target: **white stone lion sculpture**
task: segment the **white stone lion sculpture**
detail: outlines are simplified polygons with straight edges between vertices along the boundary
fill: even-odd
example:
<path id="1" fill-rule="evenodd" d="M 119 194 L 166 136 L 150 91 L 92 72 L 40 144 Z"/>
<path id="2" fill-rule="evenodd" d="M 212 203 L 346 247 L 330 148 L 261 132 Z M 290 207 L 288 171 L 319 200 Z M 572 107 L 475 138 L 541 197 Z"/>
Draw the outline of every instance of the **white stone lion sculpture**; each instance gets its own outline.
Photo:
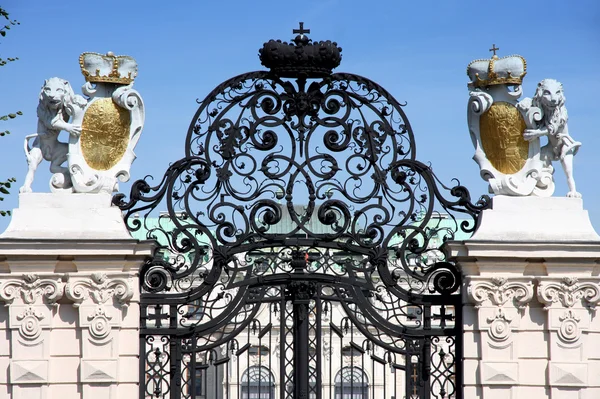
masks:
<path id="1" fill-rule="evenodd" d="M 21 193 L 31 192 L 31 185 L 33 181 L 35 172 L 39 165 L 44 159 L 50 162 L 50 171 L 54 174 L 51 181 L 51 187 L 62 189 L 69 189 L 72 185 L 67 167 L 61 165 L 67 161 L 68 149 L 68 144 L 58 140 L 59 133 L 63 130 L 78 137 L 81 133 L 81 126 L 68 123 L 70 118 L 77 112 L 82 111 L 88 102 L 81 96 L 75 94 L 68 81 L 55 77 L 45 80 L 40 93 L 39 102 L 37 109 L 38 123 L 37 133 L 26 136 L 24 147 L 28 164 L 28 170 L 24 184 L 20 189 Z M 30 146 L 30 139 L 34 140 Z"/>
<path id="2" fill-rule="evenodd" d="M 523 136 L 525 140 L 529 141 L 542 136 L 548 136 L 548 144 L 542 148 L 542 155 L 548 159 L 548 164 L 552 161 L 560 161 L 565 172 L 569 189 L 567 197 L 580 198 L 581 194 L 576 191 L 575 181 L 573 175 L 573 158 L 582 144 L 574 139 L 569 135 L 567 122 L 568 118 L 567 111 L 565 105 L 565 98 L 562 84 L 554 79 L 544 79 L 538 84 L 535 96 L 531 99 L 525 99 L 519 104 L 520 108 L 538 108 L 541 112 L 541 118 L 536 129 L 526 129 Z"/>

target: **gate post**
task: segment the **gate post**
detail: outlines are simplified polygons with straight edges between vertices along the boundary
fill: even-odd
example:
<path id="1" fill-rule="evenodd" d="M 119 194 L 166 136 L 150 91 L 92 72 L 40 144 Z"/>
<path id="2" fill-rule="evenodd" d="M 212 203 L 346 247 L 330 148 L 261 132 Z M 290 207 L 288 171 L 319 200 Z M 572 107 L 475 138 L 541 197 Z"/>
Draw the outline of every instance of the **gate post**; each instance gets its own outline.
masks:
<path id="1" fill-rule="evenodd" d="M 139 370 L 139 286 L 137 272 L 144 258 L 151 254 L 152 244 L 131 238 L 125 227 L 119 208 L 111 206 L 111 194 L 71 194 L 29 193 L 19 195 L 20 207 L 14 210 L 12 220 L 7 230 L 0 237 L 0 299 L 6 306 L 0 308 L 0 397 L 16 399 L 73 398 L 134 398 L 138 396 Z"/>
<path id="2" fill-rule="evenodd" d="M 480 226 L 471 239 L 448 244 L 452 259 L 458 262 L 465 277 L 463 286 L 464 360 L 464 398 L 476 397 L 485 399 L 534 398 L 547 398 L 558 399 L 600 397 L 600 352 L 597 343 L 600 338 L 600 323 L 595 315 L 594 307 L 600 302 L 600 280 L 597 263 L 600 258 L 600 237 L 595 233 L 581 199 L 495 196 L 491 208 L 483 212 Z"/>
<path id="3" fill-rule="evenodd" d="M 308 399 L 309 385 L 309 309 L 310 301 L 315 293 L 315 285 L 305 281 L 295 281 L 290 284 L 291 297 L 293 305 L 293 328 L 294 350 L 294 399 Z M 303 275 L 306 267 L 307 255 L 300 251 L 295 251 L 292 260 L 292 266 L 294 270 L 294 274 L 299 274 Z"/>

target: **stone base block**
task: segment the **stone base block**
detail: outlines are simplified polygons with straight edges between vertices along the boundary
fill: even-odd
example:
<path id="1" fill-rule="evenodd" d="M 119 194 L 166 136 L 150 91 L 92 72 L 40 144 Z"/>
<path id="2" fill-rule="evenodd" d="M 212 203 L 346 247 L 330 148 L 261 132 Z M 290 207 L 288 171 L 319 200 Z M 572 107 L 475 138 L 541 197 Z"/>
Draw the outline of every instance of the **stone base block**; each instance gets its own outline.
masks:
<path id="1" fill-rule="evenodd" d="M 23 239 L 69 239 L 73 240 L 84 239 L 132 239 L 124 224 L 120 209 L 111 205 L 112 196 L 106 193 L 90 194 L 29 193 L 19 195 L 19 208 L 13 210 L 12 219 L 7 229 L 0 238 Z"/>
<path id="2" fill-rule="evenodd" d="M 521 197 L 495 196 L 492 200 L 492 209 L 486 210 L 482 213 L 480 226 L 470 241 L 519 242 L 599 242 L 600 237 L 593 228 L 587 211 L 583 209 L 583 203 L 581 199 L 561 197 L 551 197 L 547 198 L 535 197 Z"/>

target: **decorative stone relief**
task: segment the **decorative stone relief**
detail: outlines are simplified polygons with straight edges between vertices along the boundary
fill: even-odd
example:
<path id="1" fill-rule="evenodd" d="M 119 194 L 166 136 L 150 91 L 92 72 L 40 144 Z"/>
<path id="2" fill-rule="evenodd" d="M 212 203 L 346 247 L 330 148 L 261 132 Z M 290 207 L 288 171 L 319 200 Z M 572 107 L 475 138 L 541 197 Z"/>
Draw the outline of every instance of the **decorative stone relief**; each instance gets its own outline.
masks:
<path id="1" fill-rule="evenodd" d="M 64 284 L 57 278 L 42 278 L 36 274 L 23 274 L 21 278 L 12 278 L 5 281 L 0 284 L 0 298 L 8 305 L 12 304 L 15 300 L 19 298 L 26 304 L 34 304 L 42 296 L 48 304 L 56 306 L 56 302 L 62 297 Z"/>
<path id="2" fill-rule="evenodd" d="M 29 306 L 16 316 L 16 319 L 22 323 L 19 326 L 19 332 L 24 339 L 29 340 L 33 340 L 37 339 L 40 335 L 42 331 L 41 327 L 40 322 L 45 317 L 43 313 L 30 306 Z"/>
<path id="3" fill-rule="evenodd" d="M 113 316 L 107 308 L 106 303 L 114 299 L 122 308 L 126 308 L 134 294 L 132 281 L 124 278 L 109 278 L 106 273 L 100 272 L 90 274 L 89 278 L 69 280 L 65 288 L 65 295 L 72 301 L 75 308 L 81 308 L 80 313 L 80 322 L 82 326 L 87 326 L 92 339 L 99 342 L 109 340 L 111 334 L 113 322 Z M 83 308 L 90 312 L 85 316 Z M 86 306 L 80 306 L 86 301 Z M 92 302 L 95 306 L 90 306 Z"/>
<path id="4" fill-rule="evenodd" d="M 467 112 L 469 130 L 475 150 L 474 159 L 480 167 L 480 176 L 489 183 L 489 191 L 495 194 L 518 196 L 551 196 L 554 190 L 554 183 L 552 177 L 553 169 L 541 157 L 539 136 L 527 141 L 523 135 L 527 126 L 522 113 L 517 106 L 517 101 L 522 93 L 522 82 L 527 70 L 526 60 L 518 54 L 500 58 L 495 54 L 498 48 L 493 47 L 494 55 L 489 59 L 474 60 L 467 66 L 467 73 L 470 79 L 469 86 L 469 99 Z"/>
<path id="5" fill-rule="evenodd" d="M 574 314 L 572 310 L 567 310 L 564 315 L 559 317 L 559 321 L 562 321 L 558 332 L 559 337 L 564 341 L 568 343 L 574 343 L 580 338 L 581 334 L 581 330 L 578 323 L 581 321 L 581 318 Z"/>
<path id="6" fill-rule="evenodd" d="M 11 383 L 25 384 L 33 384 L 46 383 L 48 382 L 49 366 L 49 360 L 11 360 L 10 367 Z"/>
<path id="7" fill-rule="evenodd" d="M 120 278 L 108 278 L 106 273 L 99 272 L 97 273 L 92 273 L 89 279 L 71 281 L 65 286 L 65 295 L 74 302 L 73 307 L 79 307 L 86 299 L 91 298 L 97 304 L 105 304 L 110 298 L 115 298 L 121 306 L 126 307 L 133 296 L 134 292 L 131 280 Z"/>
<path id="8" fill-rule="evenodd" d="M 109 335 L 111 330 L 110 321 L 112 318 L 112 316 L 106 312 L 102 306 L 98 306 L 95 312 L 89 315 L 88 316 L 88 321 L 90 321 L 89 329 L 92 336 L 97 339 L 101 340 L 105 338 Z"/>
<path id="9" fill-rule="evenodd" d="M 495 316 L 486 318 L 489 324 L 490 322 L 490 327 L 488 331 L 488 334 L 493 341 L 499 342 L 503 342 L 507 340 L 511 335 L 511 329 L 510 324 L 513 318 L 506 315 L 502 308 L 498 308 L 496 312 Z"/>
<path id="10" fill-rule="evenodd" d="M 545 305 L 545 309 L 551 308 L 553 304 L 560 303 L 563 307 L 570 308 L 574 307 L 578 303 L 593 310 L 600 301 L 600 286 L 599 282 L 579 282 L 578 277 L 565 277 L 560 281 L 553 281 L 541 280 L 537 289 L 537 296 L 539 301 Z"/>
<path id="11" fill-rule="evenodd" d="M 549 139 L 547 145 L 541 148 L 541 157 L 546 163 L 546 168 L 552 168 L 550 161 L 560 161 L 567 178 L 569 190 L 567 197 L 581 198 L 581 194 L 577 192 L 573 172 L 573 157 L 577 153 L 581 143 L 573 139 L 569 134 L 567 123 L 568 117 L 565 105 L 565 98 L 562 84 L 554 79 L 544 79 L 538 84 L 534 98 L 525 98 L 517 104 L 517 108 L 525 115 L 528 126 L 523 135 L 526 141 L 531 141 L 545 136 Z"/>
<path id="12" fill-rule="evenodd" d="M 522 82 L 527 70 L 526 60 L 517 54 L 499 58 L 495 52 L 500 49 L 493 46 L 493 56 L 489 59 L 480 59 L 472 61 L 467 68 L 469 79 L 468 125 L 475 152 L 474 159 L 480 167 L 480 176 L 488 182 L 490 193 L 514 196 L 551 196 L 555 189 L 552 161 L 560 161 L 567 177 L 569 189 L 567 197 L 580 198 L 573 176 L 573 158 L 582 144 L 569 135 L 567 124 L 567 114 L 562 84 L 553 79 L 544 79 L 539 83 L 534 97 L 517 102 L 522 93 Z M 542 147 L 540 137 L 547 137 L 548 143 Z"/>
<path id="13" fill-rule="evenodd" d="M 482 280 L 476 280 L 472 278 L 468 286 L 467 292 L 470 300 L 475 304 L 475 308 L 480 308 L 484 303 L 488 302 L 493 305 L 501 307 L 511 300 L 518 309 L 524 309 L 526 305 L 533 297 L 533 285 L 532 281 L 517 281 L 513 280 L 509 281 L 506 277 L 491 277 L 493 278 Z"/>
<path id="14" fill-rule="evenodd" d="M 518 362 L 483 361 L 481 361 L 480 370 L 482 383 L 489 385 L 511 385 L 518 384 L 519 381 Z"/>
<path id="15" fill-rule="evenodd" d="M 587 377 L 588 375 L 588 364 L 579 362 L 561 362 L 549 361 L 549 378 L 551 386 L 586 386 L 588 381 Z"/>
<path id="16" fill-rule="evenodd" d="M 55 77 L 46 80 L 41 90 L 37 111 L 38 121 L 37 133 L 26 136 L 24 145 L 28 167 L 28 171 L 20 193 L 30 192 L 35 172 L 43 160 L 50 160 L 50 170 L 53 174 L 50 183 L 50 189 L 54 192 L 96 193 L 101 192 L 111 193 L 118 190 L 118 181 L 125 182 L 129 180 L 131 164 L 135 159 L 134 149 L 139 139 L 144 124 L 145 112 L 141 95 L 131 87 L 137 74 L 137 63 L 131 56 L 117 56 L 110 52 L 106 54 L 82 53 L 78 61 L 86 81 L 82 91 L 87 98 L 75 94 L 69 82 L 63 79 Z M 57 140 L 61 131 L 69 133 L 68 143 Z"/>

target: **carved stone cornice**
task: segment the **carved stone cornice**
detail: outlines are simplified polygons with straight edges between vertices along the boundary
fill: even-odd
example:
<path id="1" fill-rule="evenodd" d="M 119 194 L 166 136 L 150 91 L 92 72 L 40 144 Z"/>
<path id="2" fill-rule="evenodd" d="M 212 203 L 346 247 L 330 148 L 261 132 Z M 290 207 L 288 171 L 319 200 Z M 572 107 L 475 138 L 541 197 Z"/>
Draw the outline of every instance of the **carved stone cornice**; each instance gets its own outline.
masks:
<path id="1" fill-rule="evenodd" d="M 134 294 L 132 280 L 123 278 L 109 278 L 106 273 L 99 272 L 97 273 L 92 273 L 90 277 L 85 279 L 81 279 L 69 280 L 65 287 L 65 293 L 67 297 L 74 302 L 73 307 L 79 307 L 85 300 L 90 299 L 96 304 L 101 305 L 113 298 L 124 307 L 127 307 Z"/>
<path id="2" fill-rule="evenodd" d="M 21 278 L 16 277 L 12 277 L 0 283 L 0 299 L 5 302 L 7 306 L 13 303 L 16 299 L 21 298 L 24 304 L 30 305 L 35 303 L 40 297 L 44 298 L 48 304 L 56 306 L 56 302 L 62 297 L 64 284 L 59 277 L 47 278 L 43 278 L 36 274 L 23 274 Z"/>
<path id="3" fill-rule="evenodd" d="M 565 277 L 557 281 L 549 281 L 545 279 L 540 279 L 539 285 L 537 289 L 537 297 L 540 302 L 543 303 L 546 310 L 552 307 L 553 304 L 560 303 L 562 307 L 571 308 L 579 303 L 584 307 L 594 309 L 600 301 L 600 280 L 592 282 L 590 281 L 581 281 L 576 277 Z"/>
<path id="4" fill-rule="evenodd" d="M 489 302 L 493 305 L 500 307 L 512 300 L 515 307 L 522 310 L 533 297 L 533 284 L 531 280 L 510 280 L 506 277 L 492 277 L 487 279 L 477 278 L 472 278 L 468 286 L 467 291 L 469 300 L 475 304 L 475 308 L 480 308 L 485 302 Z"/>

